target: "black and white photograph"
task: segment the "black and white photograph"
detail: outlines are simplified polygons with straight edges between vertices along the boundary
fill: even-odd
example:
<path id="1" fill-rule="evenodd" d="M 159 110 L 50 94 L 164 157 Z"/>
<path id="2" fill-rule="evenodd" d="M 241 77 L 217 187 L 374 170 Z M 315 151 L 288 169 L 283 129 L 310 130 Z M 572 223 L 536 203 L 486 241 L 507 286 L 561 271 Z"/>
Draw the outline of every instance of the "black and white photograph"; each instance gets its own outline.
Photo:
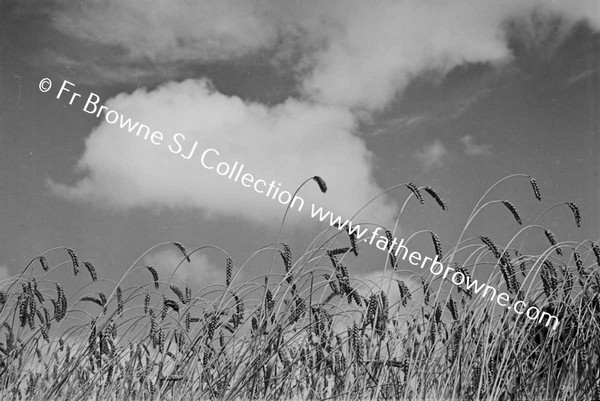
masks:
<path id="1" fill-rule="evenodd" d="M 0 400 L 332 400 L 528 400 L 600 401 L 600 0 L 0 0 Z"/>

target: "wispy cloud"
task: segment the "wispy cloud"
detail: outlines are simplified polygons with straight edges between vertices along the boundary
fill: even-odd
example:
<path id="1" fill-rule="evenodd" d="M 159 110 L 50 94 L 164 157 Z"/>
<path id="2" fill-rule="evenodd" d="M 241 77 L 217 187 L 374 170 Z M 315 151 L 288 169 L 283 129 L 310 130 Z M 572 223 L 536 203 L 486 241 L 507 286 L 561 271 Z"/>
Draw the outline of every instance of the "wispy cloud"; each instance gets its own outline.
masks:
<path id="1" fill-rule="evenodd" d="M 491 150 L 492 146 L 488 144 L 476 144 L 474 139 L 472 135 L 466 135 L 461 137 L 459 141 L 464 147 L 464 151 L 467 155 L 472 156 L 486 156 L 491 154 Z"/>
<path id="2" fill-rule="evenodd" d="M 267 16 L 269 9 L 264 1 L 233 2 L 229 1 L 207 1 L 199 2 L 177 1 L 166 3 L 159 1 L 152 1 L 144 5 L 135 0 L 108 0 L 103 2 L 85 3 L 80 5 L 65 3 L 55 14 L 55 25 L 63 32 L 91 42 L 120 47 L 116 49 L 119 57 L 125 56 L 130 62 L 145 59 L 150 62 L 193 60 L 212 61 L 238 58 L 274 44 L 278 31 L 277 22 Z"/>
<path id="3" fill-rule="evenodd" d="M 572 76 L 567 80 L 567 85 L 572 85 L 580 81 L 588 78 L 594 76 L 592 75 L 600 73 L 600 68 L 596 68 L 592 69 L 587 70 Z"/>
<path id="4" fill-rule="evenodd" d="M 435 167 L 440 167 L 443 165 L 445 157 L 448 153 L 448 151 L 444 144 L 439 140 L 435 140 L 433 143 L 424 147 L 423 150 L 417 152 L 415 156 L 422 164 L 425 170 L 429 170 Z"/>
<path id="5" fill-rule="evenodd" d="M 370 133 L 371 136 L 376 136 L 382 134 L 386 134 L 390 133 L 395 135 L 419 126 L 427 122 L 434 121 L 435 118 L 426 114 L 420 114 L 416 115 L 410 115 L 393 118 L 382 123 L 378 123 L 375 125 Z"/>
<path id="6" fill-rule="evenodd" d="M 462 63 L 507 60 L 511 55 L 502 31 L 507 20 L 536 13 L 538 21 L 557 15 L 568 22 L 561 25 L 567 28 L 572 20 L 587 19 L 595 28 L 600 26 L 600 15 L 596 0 L 583 0 L 575 2 L 551 2 L 540 0 L 469 0 L 460 2 L 383 0 L 373 3 L 356 0 L 321 1 L 309 0 L 301 2 L 257 0 L 244 2 L 221 0 L 196 2 L 174 1 L 166 5 L 158 0 L 141 6 L 137 0 L 108 0 L 103 2 L 63 3 L 54 13 L 55 26 L 68 35 L 112 48 L 106 57 L 115 57 L 124 63 L 145 61 L 150 69 L 165 62 L 177 65 L 184 61 L 208 62 L 234 60 L 268 50 L 298 73 L 302 94 L 320 102 L 356 109 L 380 110 L 399 95 L 414 76 L 425 70 L 436 70 L 443 73 Z M 522 31 L 536 41 L 541 23 Z"/>

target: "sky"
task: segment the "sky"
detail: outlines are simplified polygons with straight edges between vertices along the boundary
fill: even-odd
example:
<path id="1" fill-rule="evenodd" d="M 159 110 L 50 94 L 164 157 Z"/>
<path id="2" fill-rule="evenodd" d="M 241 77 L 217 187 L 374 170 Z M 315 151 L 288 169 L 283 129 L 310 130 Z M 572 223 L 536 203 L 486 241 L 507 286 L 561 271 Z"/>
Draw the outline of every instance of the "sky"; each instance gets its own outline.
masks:
<path id="1" fill-rule="evenodd" d="M 247 171 L 292 193 L 307 179 L 317 174 L 328 183 L 325 195 L 312 180 L 300 189 L 301 198 L 355 221 L 393 227 L 409 191 L 404 187 L 391 190 L 353 217 L 358 210 L 383 191 L 402 182 L 434 187 L 449 206 L 444 212 L 429 199 L 424 206 L 412 199 L 399 217 L 396 235 L 407 237 L 420 230 L 435 230 L 447 250 L 455 243 L 471 211 L 483 193 L 500 178 L 520 172 L 534 176 L 542 189 L 543 203 L 534 200 L 527 178 L 512 179 L 498 186 L 488 199 L 510 199 L 529 225 L 547 208 L 561 202 L 575 202 L 581 210 L 584 225 L 578 230 L 567 207 L 553 209 L 538 222 L 554 231 L 560 241 L 599 240 L 600 8 L 598 1 L 377 1 L 154 1 L 143 4 L 133 0 L 75 2 L 55 0 L 45 2 L 2 0 L 0 8 L 0 276 L 19 274 L 35 256 L 61 245 L 73 248 L 82 260 L 92 261 L 101 276 L 116 280 L 133 264 L 153 264 L 169 275 L 182 257 L 168 244 L 147 251 L 160 242 L 180 241 L 188 250 L 212 244 L 226 250 L 243 270 L 239 280 L 266 274 L 271 253 L 256 251 L 276 241 L 286 206 L 202 167 L 200 152 L 215 148 L 214 162 L 243 163 Z M 196 287 L 224 280 L 225 256 L 214 249 L 202 249 L 176 272 Z M 281 237 L 297 258 L 327 225 L 311 218 L 307 210 L 287 214 Z M 499 204 L 489 206 L 469 227 L 469 236 L 488 235 L 503 244 L 519 229 Z M 165 138 L 158 146 L 84 109 L 91 92 L 111 111 L 162 132 Z M 356 276 L 368 277 L 384 267 L 385 253 L 365 247 L 363 253 L 348 262 Z M 430 237 L 415 236 L 414 248 L 433 255 Z M 168 149 L 176 132 L 184 149 L 178 154 Z M 50 252 L 52 264 L 68 261 L 66 252 Z M 198 151 L 189 161 L 181 156 L 197 141 Z M 543 236 L 530 241 L 536 251 L 546 249 Z M 38 86 L 43 77 L 52 80 L 52 88 L 44 93 Z M 70 91 L 56 97 L 65 79 Z M 68 268 L 55 273 L 70 278 Z M 69 104 L 73 91 L 81 95 Z M 68 283 L 75 289 L 80 279 Z"/>

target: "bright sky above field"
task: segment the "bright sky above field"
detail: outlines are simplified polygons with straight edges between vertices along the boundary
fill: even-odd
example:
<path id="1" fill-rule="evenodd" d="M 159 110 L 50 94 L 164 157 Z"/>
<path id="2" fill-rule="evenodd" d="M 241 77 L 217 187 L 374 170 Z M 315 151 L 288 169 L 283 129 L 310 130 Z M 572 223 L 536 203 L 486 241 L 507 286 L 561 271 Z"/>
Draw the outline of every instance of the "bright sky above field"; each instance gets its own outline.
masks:
<path id="1" fill-rule="evenodd" d="M 434 187 L 450 206 L 445 213 L 428 198 L 424 207 L 413 199 L 401 217 L 399 237 L 427 228 L 438 233 L 446 250 L 456 240 L 475 202 L 497 179 L 516 172 L 536 176 L 544 194 L 543 205 L 535 201 L 526 178 L 502 184 L 489 198 L 513 201 L 527 225 L 548 206 L 568 200 L 580 206 L 584 227 L 577 229 L 567 207 L 553 210 L 540 221 L 565 242 L 599 238 L 600 6 L 597 1 L 329 1 L 176 1 L 143 3 L 132 0 L 73 2 L 55 0 L 44 2 L 2 1 L 0 12 L 0 274 L 16 274 L 35 256 L 58 245 L 72 246 L 82 259 L 93 261 L 102 276 L 116 278 L 148 248 L 162 241 L 179 241 L 189 248 L 211 244 L 225 248 L 239 265 L 256 250 L 274 241 L 286 207 L 201 167 L 198 157 L 187 161 L 82 110 L 83 103 L 69 106 L 67 98 L 55 99 L 60 82 L 68 79 L 84 97 L 94 91 L 107 107 L 170 135 L 180 132 L 201 148 L 216 148 L 227 162 L 241 161 L 258 178 L 277 181 L 290 192 L 312 175 L 322 176 L 330 189 L 323 195 L 312 181 L 300 191 L 300 196 L 348 218 L 375 195 L 394 185 L 407 182 Z M 475 222 L 467 236 L 488 235 L 502 244 L 519 229 L 506 209 L 494 204 Z M 281 236 L 296 257 L 326 225 L 300 213 L 291 213 Z M 199 285 L 223 279 L 224 259 L 218 253 L 205 251 L 181 270 L 182 276 Z M 390 192 L 359 215 L 354 221 L 392 225 L 409 190 L 402 188 Z M 358 274 L 366 274 L 381 267 L 386 254 L 373 249 L 350 263 Z M 168 267 L 181 256 L 171 248 L 159 248 L 142 262 Z M 429 236 L 415 237 L 414 248 L 433 255 Z M 248 276 L 266 273 L 261 256 L 249 265 Z M 37 83 L 46 76 L 55 84 L 49 93 L 41 93 Z M 543 244 L 543 235 L 531 243 Z"/>

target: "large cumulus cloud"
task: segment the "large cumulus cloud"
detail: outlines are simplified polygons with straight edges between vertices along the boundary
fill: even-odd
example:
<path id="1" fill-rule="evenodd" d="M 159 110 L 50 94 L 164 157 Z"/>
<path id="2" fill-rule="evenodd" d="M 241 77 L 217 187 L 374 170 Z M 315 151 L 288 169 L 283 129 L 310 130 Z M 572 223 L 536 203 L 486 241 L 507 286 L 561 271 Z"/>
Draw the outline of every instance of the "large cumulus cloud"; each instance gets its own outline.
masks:
<path id="1" fill-rule="evenodd" d="M 214 91 L 206 80 L 187 80 L 180 83 L 168 83 L 152 91 L 141 89 L 129 94 L 121 94 L 106 102 L 107 108 L 164 133 L 164 139 L 158 146 L 143 138 L 144 129 L 139 136 L 116 124 L 109 124 L 104 118 L 86 140 L 86 148 L 77 166 L 85 177 L 70 186 L 50 181 L 51 188 L 60 195 L 72 199 L 87 200 L 120 208 L 164 206 L 169 207 L 195 207 L 222 215 L 236 215 L 260 222 L 279 221 L 285 208 L 281 203 L 203 167 L 200 155 L 204 149 L 215 148 L 220 154 L 211 153 L 211 168 L 222 160 L 232 165 L 237 161 L 246 165 L 244 170 L 269 183 L 274 180 L 291 194 L 307 178 L 318 175 L 326 179 L 329 189 L 326 195 L 321 194 L 315 183 L 305 186 L 299 195 L 306 201 L 304 220 L 310 210 L 309 203 L 313 202 L 348 218 L 380 191 L 373 181 L 371 167 L 371 154 L 354 132 L 356 123 L 351 113 L 346 109 L 306 103 L 292 99 L 273 107 L 244 101 L 237 97 L 229 97 Z M 389 222 L 393 214 L 393 205 L 380 201 L 360 215 L 363 220 Z M 185 135 L 184 150 L 180 153 L 187 156 L 197 140 L 197 149 L 188 161 L 168 149 L 178 150 L 172 136 L 178 132 Z M 297 222 L 300 215 L 296 213 L 289 216 Z M 112 112 L 109 121 L 116 117 Z"/>

